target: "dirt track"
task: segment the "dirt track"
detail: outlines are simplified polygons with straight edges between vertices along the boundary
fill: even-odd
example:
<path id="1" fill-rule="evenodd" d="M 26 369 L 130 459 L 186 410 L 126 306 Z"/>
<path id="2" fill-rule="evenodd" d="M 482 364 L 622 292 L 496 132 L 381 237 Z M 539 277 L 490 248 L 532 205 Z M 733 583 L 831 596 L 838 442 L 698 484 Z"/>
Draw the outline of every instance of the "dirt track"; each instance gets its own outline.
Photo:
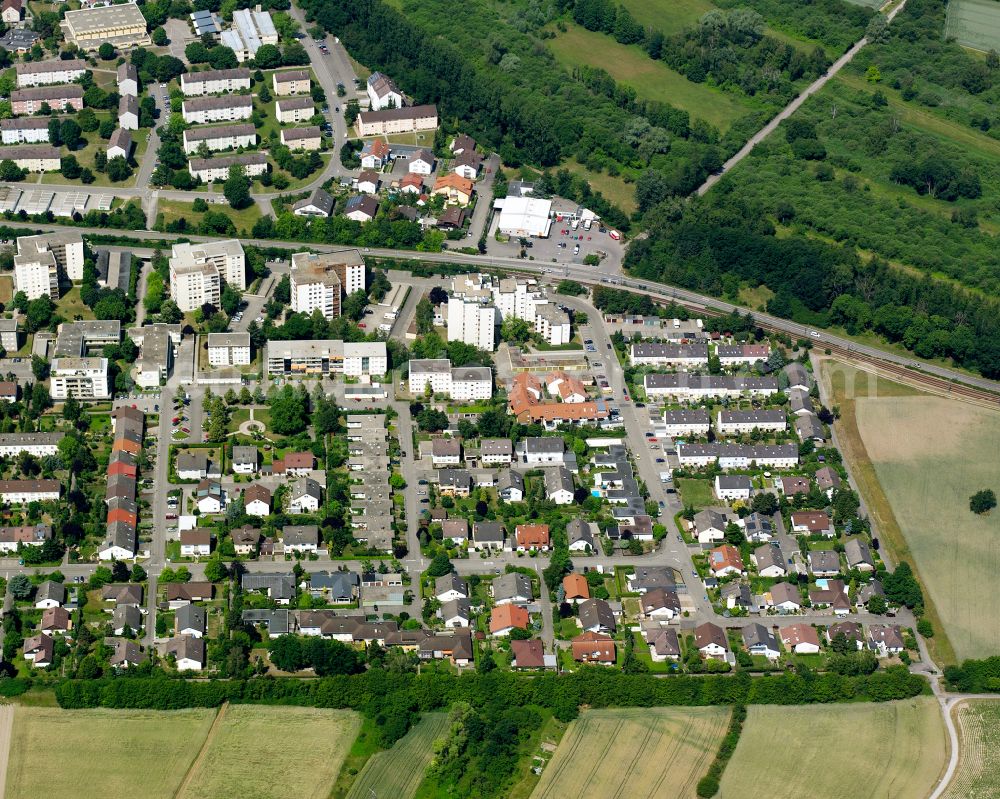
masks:
<path id="1" fill-rule="evenodd" d="M 0 799 L 5 796 L 7 768 L 8 770 L 9 751 L 11 743 L 15 706 L 8 704 L 0 705 Z"/>

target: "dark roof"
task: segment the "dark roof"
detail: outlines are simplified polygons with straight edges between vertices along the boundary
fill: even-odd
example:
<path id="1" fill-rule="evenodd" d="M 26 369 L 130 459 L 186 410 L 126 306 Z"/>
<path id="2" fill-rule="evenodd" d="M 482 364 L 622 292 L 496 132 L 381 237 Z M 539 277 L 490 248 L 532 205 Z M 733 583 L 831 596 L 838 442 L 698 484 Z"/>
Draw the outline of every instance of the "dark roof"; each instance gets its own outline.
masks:
<path id="1" fill-rule="evenodd" d="M 308 206 L 314 206 L 324 213 L 329 216 L 332 213 L 334 205 L 334 198 L 327 192 L 321 188 L 316 188 L 309 197 L 303 199 L 297 202 L 293 206 L 293 211 Z"/>

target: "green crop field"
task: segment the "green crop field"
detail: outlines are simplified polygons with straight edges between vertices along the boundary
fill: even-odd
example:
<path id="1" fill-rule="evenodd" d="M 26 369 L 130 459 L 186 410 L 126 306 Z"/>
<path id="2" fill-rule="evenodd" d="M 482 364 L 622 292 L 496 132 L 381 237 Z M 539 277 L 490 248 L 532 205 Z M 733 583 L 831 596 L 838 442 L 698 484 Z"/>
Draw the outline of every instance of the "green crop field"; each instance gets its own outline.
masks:
<path id="1" fill-rule="evenodd" d="M 668 103 L 710 123 L 723 132 L 737 119 L 753 110 L 737 97 L 706 85 L 693 83 L 661 62 L 650 59 L 646 53 L 637 46 L 621 45 L 608 36 L 590 31 L 570 23 L 565 34 L 554 29 L 555 38 L 547 41 L 558 62 L 570 68 L 586 65 L 603 68 L 618 81 L 633 88 L 640 97 Z"/>
<path id="2" fill-rule="evenodd" d="M 949 0 L 947 13 L 946 36 L 955 38 L 961 45 L 977 50 L 986 51 L 992 49 L 1000 49 L 1000 4 L 994 0 Z"/>
<path id="3" fill-rule="evenodd" d="M 531 799 L 551 799 L 569 797 L 695 797 L 694 788 L 714 757 L 729 720 L 729 710 L 722 708 L 651 708 L 623 710 L 587 710 L 571 724 L 533 793 Z"/>
<path id="4" fill-rule="evenodd" d="M 15 711 L 6 787 L 6 799 L 36 799 L 41 796 L 103 799 L 119 796 L 141 796 L 145 799 L 173 799 L 206 738 L 216 713 L 206 709 L 171 711 L 85 710 L 66 711 L 52 708 L 17 707 Z"/>
<path id="5" fill-rule="evenodd" d="M 1000 449 L 1000 416 L 998 412 L 941 397 L 915 396 L 891 398 L 863 398 L 856 401 L 857 430 L 917 568 L 959 660 L 995 654 L 1000 646 L 1000 619 L 982 611 L 982 597 L 990 594 L 1000 565 L 1000 514 L 974 515 L 968 508 L 969 496 L 979 489 L 1000 486 L 1000 466 L 995 455 Z"/>
<path id="6" fill-rule="evenodd" d="M 252 796 L 256 799 L 326 799 L 348 750 L 360 727 L 360 717 L 354 712 L 313 708 L 233 705 L 223 708 L 201 753 L 192 766 L 178 795 L 187 799 L 241 799 Z"/>
<path id="7" fill-rule="evenodd" d="M 946 754 L 944 725 L 936 699 L 925 697 L 905 701 L 877 704 L 826 705 L 821 707 L 793 706 L 751 706 L 737 749 L 723 774 L 718 799 L 743 799 L 766 796 L 770 799 L 883 799 L 887 797 L 910 799 L 926 796 L 945 767 Z"/>
<path id="8" fill-rule="evenodd" d="M 960 733 L 960 756 L 958 768 L 945 795 L 946 799 L 996 799 L 1000 784 L 1000 701 L 990 700 L 971 700 L 962 703 L 955 709 Z"/>
<path id="9" fill-rule="evenodd" d="M 448 727 L 448 713 L 424 714 L 418 724 L 389 750 L 376 753 L 366 763 L 347 795 L 348 799 L 371 799 L 373 793 L 393 799 L 411 799 L 415 796 L 426 769 L 432 759 L 434 742 L 446 734 Z"/>

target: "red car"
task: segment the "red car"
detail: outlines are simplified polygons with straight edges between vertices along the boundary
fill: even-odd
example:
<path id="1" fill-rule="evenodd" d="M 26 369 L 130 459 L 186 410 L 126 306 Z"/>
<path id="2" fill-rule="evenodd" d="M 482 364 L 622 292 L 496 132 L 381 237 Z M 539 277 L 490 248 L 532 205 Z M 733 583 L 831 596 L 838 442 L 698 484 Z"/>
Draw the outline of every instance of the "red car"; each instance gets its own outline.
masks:
<path id="1" fill-rule="evenodd" d="M 173 520 L 177 519 L 177 515 L 175 514 L 166 514 L 165 518 L 168 520 Z"/>
<path id="2" fill-rule="evenodd" d="M 186 427 L 181 427 L 183 428 L 179 428 L 186 434 L 190 434 L 190 429 Z"/>
<path id="3" fill-rule="evenodd" d="M 180 421 L 180 417 L 174 417 L 172 420 L 172 424 L 177 425 Z"/>

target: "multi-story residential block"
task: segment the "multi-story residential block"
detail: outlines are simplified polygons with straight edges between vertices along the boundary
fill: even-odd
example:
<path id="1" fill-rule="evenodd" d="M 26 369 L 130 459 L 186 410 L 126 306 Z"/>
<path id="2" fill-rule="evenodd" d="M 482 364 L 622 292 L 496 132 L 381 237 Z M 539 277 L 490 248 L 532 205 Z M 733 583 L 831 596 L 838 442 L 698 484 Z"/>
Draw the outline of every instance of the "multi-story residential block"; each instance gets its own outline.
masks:
<path id="1" fill-rule="evenodd" d="M 644 342 L 631 344 L 629 354 L 630 362 L 637 366 L 645 365 L 654 366 L 681 366 L 685 367 L 706 366 L 708 362 L 708 347 L 706 341 L 698 341 L 690 344 L 674 343 Z"/>
<path id="2" fill-rule="evenodd" d="M 210 70 L 195 72 L 189 72 L 181 75 L 180 84 L 183 94 L 187 97 L 210 94 L 219 94 L 251 89 L 251 75 L 250 70 L 243 68 L 234 69 Z"/>
<path id="3" fill-rule="evenodd" d="M 55 84 L 70 83 L 83 76 L 87 68 L 87 62 L 82 59 L 71 59 L 67 60 L 54 60 L 37 62 L 17 63 L 15 67 L 18 88 Z"/>
<path id="4" fill-rule="evenodd" d="M 707 436 L 710 428 L 710 417 L 708 411 L 702 410 L 665 410 L 663 414 L 663 422 L 666 435 L 673 438 L 683 436 Z"/>
<path id="5" fill-rule="evenodd" d="M 54 501 L 59 499 L 60 493 L 60 482 L 52 479 L 32 480 L 15 479 L 13 480 L 0 480 L 0 501 L 11 504 L 25 504 L 36 501 Z"/>
<path id="6" fill-rule="evenodd" d="M 776 432 L 787 430 L 786 412 L 782 410 L 733 411 L 727 410 L 721 410 L 716 423 L 716 428 L 720 435 L 736 435 L 757 430 Z"/>
<path id="7" fill-rule="evenodd" d="M 20 347 L 20 335 L 21 323 L 25 317 L 15 313 L 13 318 L 8 318 L 0 319 L 0 345 L 8 352 L 16 352 Z"/>
<path id="8" fill-rule="evenodd" d="M 11 160 L 21 169 L 37 173 L 55 171 L 59 170 L 61 165 L 59 148 L 48 145 L 40 144 L 36 145 L 25 145 L 0 148 L 0 160 Z"/>
<path id="9" fill-rule="evenodd" d="M 83 109 L 83 87 L 77 84 L 44 86 L 13 90 L 11 94 L 11 106 L 13 115 L 33 114 L 41 110 L 43 105 L 54 111 L 62 111 L 68 106 L 77 111 Z"/>
<path id="10" fill-rule="evenodd" d="M 357 116 L 356 127 L 359 135 L 363 137 L 393 134 L 435 129 L 438 125 L 438 113 L 435 105 L 422 105 L 392 109 L 363 111 Z"/>
<path id="11" fill-rule="evenodd" d="M 198 244 L 183 243 L 174 245 L 170 261 L 170 285 L 171 297 L 183 312 L 191 311 L 205 304 L 219 305 L 223 281 L 241 292 L 245 287 L 245 255 L 239 240 L 232 239 Z"/>
<path id="12" fill-rule="evenodd" d="M 139 348 L 139 355 L 133 368 L 135 382 L 143 388 L 154 388 L 164 384 L 172 372 L 174 351 L 181 341 L 181 326 L 158 323 L 130 329 L 127 335 Z"/>
<path id="13" fill-rule="evenodd" d="M 473 400 L 488 399 L 492 397 L 493 389 L 492 369 L 486 367 L 465 367 L 453 368 L 449 359 L 414 359 L 409 362 L 409 389 L 412 394 L 422 394 L 429 387 L 432 393 L 446 395 L 456 400 Z"/>
<path id="14" fill-rule="evenodd" d="M 675 446 L 680 466 L 704 467 L 717 462 L 721 469 L 745 469 L 756 463 L 757 467 L 791 468 L 799 463 L 798 446 L 794 444 L 744 446 L 718 443 L 696 444 L 680 442 Z"/>
<path id="15" fill-rule="evenodd" d="M 771 396 L 778 392 L 778 383 L 773 377 L 749 377 L 718 375 L 694 375 L 686 373 L 667 374 L 657 373 L 649 373 L 644 376 L 644 386 L 647 396 L 669 396 L 688 401 L 709 398 L 738 398 L 742 396 Z"/>
<path id="16" fill-rule="evenodd" d="M 224 96 L 207 96 L 195 97 L 184 100 L 182 104 L 182 114 L 184 121 L 190 124 L 203 124 L 215 122 L 249 119 L 253 109 L 252 97 L 248 95 L 242 95 Z"/>
<path id="17" fill-rule="evenodd" d="M 77 358 L 57 358 L 52 361 L 50 375 L 50 392 L 53 399 L 66 399 L 72 396 L 78 399 L 93 400 L 109 399 L 112 395 L 108 372 L 108 359 L 96 357 L 79 357 Z"/>
<path id="18" fill-rule="evenodd" d="M 92 320 L 88 321 L 67 322 L 59 325 L 55 344 L 54 357 L 61 358 L 72 358 L 84 355 L 101 353 L 106 346 L 121 343 L 121 322 L 117 320 Z"/>
<path id="19" fill-rule="evenodd" d="M 217 151 L 252 146 L 256 144 L 257 138 L 254 126 L 250 123 L 233 125 L 188 129 L 183 132 L 183 145 L 186 154 L 197 153 L 203 144 L 211 151 Z M 234 99 L 232 98 L 217 98 L 221 99 Z"/>
<path id="20" fill-rule="evenodd" d="M 131 64 L 130 62 L 124 61 L 118 67 L 116 76 L 119 95 L 123 96 L 127 95 L 138 96 L 139 86 L 138 71 L 135 65 Z"/>
<path id="21" fill-rule="evenodd" d="M 28 144 L 48 142 L 49 138 L 48 124 L 51 117 L 18 117 L 0 120 L 0 138 L 3 144 Z"/>
<path id="22" fill-rule="evenodd" d="M 328 320 L 340 316 L 342 295 L 349 295 L 365 289 L 365 264 L 358 249 L 347 249 L 331 253 L 293 253 L 290 273 L 291 305 L 293 311 L 309 314 L 318 309 Z"/>
<path id="23" fill-rule="evenodd" d="M 370 102 L 370 108 L 374 111 L 392 108 L 402 108 L 405 104 L 405 97 L 391 78 L 380 72 L 375 71 L 371 74 L 367 82 L 367 92 Z"/>
<path id="24" fill-rule="evenodd" d="M 58 444 L 64 437 L 65 433 L 18 433 L 0 434 L 0 457 L 15 457 L 23 451 L 36 457 L 42 457 L 58 454 Z"/>
<path id="25" fill-rule="evenodd" d="M 322 145 L 322 136 L 319 126 L 310 126 L 299 128 L 283 128 L 280 132 L 280 139 L 282 144 L 293 150 L 303 150 L 308 151 L 319 150 Z"/>
<path id="26" fill-rule="evenodd" d="M 284 96 L 309 93 L 311 86 L 311 76 L 308 68 L 274 73 L 272 77 L 272 85 L 275 96 Z"/>
<path id="27" fill-rule="evenodd" d="M 84 248 L 82 236 L 79 232 L 68 230 L 43 235 L 19 237 L 17 241 L 18 252 L 15 256 L 15 285 L 17 291 L 24 291 L 30 300 L 46 294 L 58 300 L 59 270 L 71 281 L 83 280 Z"/>
<path id="28" fill-rule="evenodd" d="M 272 340 L 267 343 L 265 361 L 268 375 L 322 377 L 339 374 L 349 377 L 378 376 L 386 374 L 389 369 L 385 342 L 346 342 L 339 340 L 296 340 L 286 341 Z"/>
<path id="29" fill-rule="evenodd" d="M 275 109 L 278 121 L 282 124 L 290 124 L 310 120 L 315 113 L 315 106 L 311 97 L 307 96 L 288 97 L 277 100 Z"/>
<path id="30" fill-rule="evenodd" d="M 119 128 L 114 131 L 109 141 L 106 153 L 109 160 L 116 157 L 120 157 L 127 160 L 131 154 L 132 146 L 132 139 L 129 130 L 124 128 Z"/>
<path id="31" fill-rule="evenodd" d="M 535 330 L 550 346 L 559 346 L 569 343 L 571 339 L 571 327 L 568 314 L 553 304 L 547 304 L 536 305 Z"/>
<path id="32" fill-rule="evenodd" d="M 251 348 L 249 332 L 232 332 L 230 333 L 208 333 L 208 356 L 209 364 L 215 367 L 247 365 L 251 364 Z"/>
<path id="33" fill-rule="evenodd" d="M 262 153 L 244 153 L 211 158 L 195 158 L 189 160 L 189 173 L 196 178 L 200 178 L 203 182 L 224 181 L 229 175 L 230 168 L 235 165 L 241 167 L 246 176 L 251 177 L 260 175 L 267 171 L 268 167 L 267 157 Z"/>
<path id="34" fill-rule="evenodd" d="M 112 6 L 95 6 L 66 13 L 60 25 L 67 41 L 76 44 L 83 50 L 97 50 L 105 41 L 120 49 L 151 44 L 146 21 L 136 3 L 131 2 Z"/>

